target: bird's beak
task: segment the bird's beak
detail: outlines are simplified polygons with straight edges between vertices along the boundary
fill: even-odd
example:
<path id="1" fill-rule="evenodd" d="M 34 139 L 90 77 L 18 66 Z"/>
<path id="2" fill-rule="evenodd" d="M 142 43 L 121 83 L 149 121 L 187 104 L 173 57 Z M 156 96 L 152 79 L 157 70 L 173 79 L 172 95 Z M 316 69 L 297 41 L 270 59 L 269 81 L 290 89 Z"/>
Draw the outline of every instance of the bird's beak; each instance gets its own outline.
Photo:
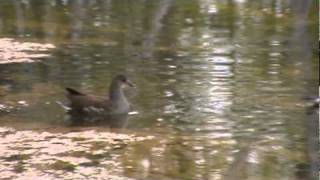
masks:
<path id="1" fill-rule="evenodd" d="M 126 83 L 128 86 L 132 87 L 136 87 L 135 84 L 134 85 L 131 81 L 127 80 Z"/>

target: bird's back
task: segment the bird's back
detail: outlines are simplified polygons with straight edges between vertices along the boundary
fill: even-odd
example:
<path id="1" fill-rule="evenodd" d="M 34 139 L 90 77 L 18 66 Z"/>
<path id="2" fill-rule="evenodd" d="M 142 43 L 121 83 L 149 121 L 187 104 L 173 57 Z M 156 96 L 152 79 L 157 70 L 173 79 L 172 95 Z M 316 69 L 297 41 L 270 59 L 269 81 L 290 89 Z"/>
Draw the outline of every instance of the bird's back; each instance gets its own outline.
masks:
<path id="1" fill-rule="evenodd" d="M 71 108 L 79 110 L 81 109 L 88 108 L 88 109 L 92 108 L 92 109 L 96 108 L 102 109 L 105 111 L 106 111 L 110 110 L 112 105 L 108 97 L 90 95 L 82 93 L 70 88 L 65 89 L 68 91 L 67 97 L 70 101 L 70 104 Z"/>

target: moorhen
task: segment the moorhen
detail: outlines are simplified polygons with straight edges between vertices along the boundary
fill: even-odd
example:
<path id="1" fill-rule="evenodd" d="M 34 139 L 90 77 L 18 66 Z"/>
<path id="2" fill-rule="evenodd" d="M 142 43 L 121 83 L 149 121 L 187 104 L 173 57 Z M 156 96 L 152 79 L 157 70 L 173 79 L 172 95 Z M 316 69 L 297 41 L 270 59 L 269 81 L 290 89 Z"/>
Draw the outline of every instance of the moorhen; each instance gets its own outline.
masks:
<path id="1" fill-rule="evenodd" d="M 127 114 L 130 110 L 130 105 L 125 96 L 122 88 L 126 85 L 133 87 L 135 86 L 129 81 L 125 75 L 116 75 L 113 79 L 109 88 L 109 96 L 104 97 L 85 94 L 71 88 L 66 88 L 67 92 L 68 92 L 67 97 L 69 99 L 70 103 L 71 112 L 80 113 L 84 112 L 87 113 L 100 113 L 113 115 L 114 114 Z"/>

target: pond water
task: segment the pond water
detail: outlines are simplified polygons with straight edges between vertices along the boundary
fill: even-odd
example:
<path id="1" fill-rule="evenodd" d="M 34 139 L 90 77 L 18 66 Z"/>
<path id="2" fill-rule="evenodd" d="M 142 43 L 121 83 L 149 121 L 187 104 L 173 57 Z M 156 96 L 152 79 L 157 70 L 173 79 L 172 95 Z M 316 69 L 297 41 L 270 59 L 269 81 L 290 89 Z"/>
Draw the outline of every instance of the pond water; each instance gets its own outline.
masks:
<path id="1" fill-rule="evenodd" d="M 223 180 L 243 179 L 254 180 L 297 179 L 316 179 L 317 165 L 318 114 L 307 110 L 306 97 L 317 96 L 319 76 L 318 45 L 318 12 L 316 1 L 260 0 L 256 1 L 242 0 L 167 0 L 159 1 L 77 0 L 73 1 L 63 0 L 17 0 L 0 2 L 0 38 L 9 38 L 16 43 L 31 42 L 52 47 L 41 52 L 41 56 L 28 56 L 28 62 L 0 63 L 0 134 L 2 138 L 0 148 L 2 154 L 0 172 L 8 179 L 22 179 L 27 176 L 52 178 L 81 179 L 95 178 L 116 179 L 159 179 L 172 180 L 176 179 Z M 136 85 L 136 89 L 125 89 L 135 112 L 111 130 L 109 125 L 70 126 L 65 110 L 59 105 L 67 103 L 64 87 L 72 87 L 87 93 L 106 94 L 112 75 L 126 73 Z M 107 132 L 115 132 L 129 140 L 119 143 L 106 143 L 102 136 L 112 136 Z M 70 154 L 64 159 L 59 159 L 65 151 L 83 152 Z M 29 49 L 23 51 L 34 55 L 37 50 Z M 90 159 L 92 163 L 82 162 L 82 158 Z M 3 54 L 0 61 L 6 61 Z M 0 54 L 7 52 L 1 48 Z M 42 164 L 36 160 L 47 161 Z"/>

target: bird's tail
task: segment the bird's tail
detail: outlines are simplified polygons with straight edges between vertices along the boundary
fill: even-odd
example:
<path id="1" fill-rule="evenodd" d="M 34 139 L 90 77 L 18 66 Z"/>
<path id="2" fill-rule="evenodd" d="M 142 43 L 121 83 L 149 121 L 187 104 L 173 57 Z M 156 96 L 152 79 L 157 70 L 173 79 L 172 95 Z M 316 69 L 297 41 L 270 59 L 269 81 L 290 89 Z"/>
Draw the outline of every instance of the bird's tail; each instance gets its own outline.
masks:
<path id="1" fill-rule="evenodd" d="M 78 91 L 71 88 L 65 88 L 67 92 L 71 95 L 84 95 L 84 94 Z"/>

